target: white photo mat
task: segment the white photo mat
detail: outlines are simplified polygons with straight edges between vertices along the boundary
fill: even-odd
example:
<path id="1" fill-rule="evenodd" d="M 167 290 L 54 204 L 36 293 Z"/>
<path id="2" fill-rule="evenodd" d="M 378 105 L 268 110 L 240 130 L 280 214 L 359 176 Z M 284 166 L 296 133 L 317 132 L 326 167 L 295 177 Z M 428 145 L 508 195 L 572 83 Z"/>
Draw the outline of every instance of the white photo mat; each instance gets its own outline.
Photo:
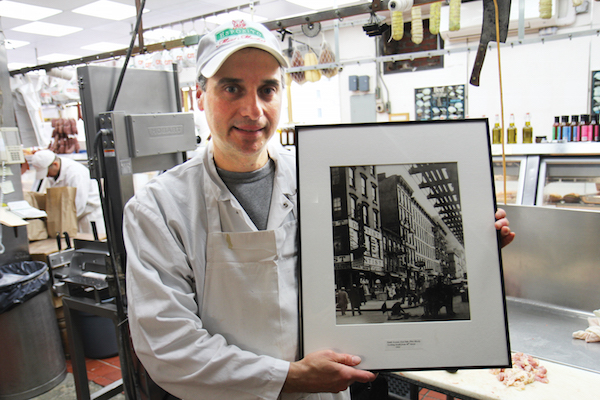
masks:
<path id="1" fill-rule="evenodd" d="M 324 348 L 362 357 L 360 368 L 371 370 L 409 370 L 506 367 L 510 365 L 510 348 L 498 237 L 494 225 L 495 200 L 487 119 L 469 120 L 359 124 L 324 126 L 296 126 L 296 145 L 298 169 L 298 193 L 300 232 L 300 266 L 302 354 L 307 354 Z M 331 167 L 354 166 L 424 164 L 428 163 L 456 163 L 459 179 L 464 241 L 464 256 L 468 272 L 469 318 L 465 320 L 451 320 L 386 323 L 353 323 L 342 325 L 336 323 L 335 283 L 332 215 Z"/>

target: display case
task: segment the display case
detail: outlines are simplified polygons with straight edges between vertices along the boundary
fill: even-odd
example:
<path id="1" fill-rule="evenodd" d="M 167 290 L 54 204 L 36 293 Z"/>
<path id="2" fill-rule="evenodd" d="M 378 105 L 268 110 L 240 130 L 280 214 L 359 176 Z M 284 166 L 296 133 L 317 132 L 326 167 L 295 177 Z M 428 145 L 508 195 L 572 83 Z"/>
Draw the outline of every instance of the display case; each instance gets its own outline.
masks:
<path id="1" fill-rule="evenodd" d="M 513 156 L 505 158 L 505 167 L 501 158 L 495 157 L 493 161 L 493 168 L 496 197 L 497 203 L 508 204 L 522 204 L 525 175 L 525 170 L 527 162 L 526 157 Z M 506 172 L 506 200 L 504 194 L 504 172 Z"/>
<path id="2" fill-rule="evenodd" d="M 596 208 L 600 211 L 600 158 L 576 157 L 564 158 L 560 157 L 548 158 L 550 157 L 541 158 L 539 180 L 537 192 L 536 205 L 578 208 Z"/>
<path id="3" fill-rule="evenodd" d="M 497 204 L 505 204 L 504 195 L 504 180 L 506 175 L 506 204 L 525 205 L 582 209 L 600 211 L 600 143 L 545 143 L 521 145 L 505 145 L 504 160 L 507 168 L 504 175 L 502 149 L 500 145 L 492 145 L 492 151 Z"/>

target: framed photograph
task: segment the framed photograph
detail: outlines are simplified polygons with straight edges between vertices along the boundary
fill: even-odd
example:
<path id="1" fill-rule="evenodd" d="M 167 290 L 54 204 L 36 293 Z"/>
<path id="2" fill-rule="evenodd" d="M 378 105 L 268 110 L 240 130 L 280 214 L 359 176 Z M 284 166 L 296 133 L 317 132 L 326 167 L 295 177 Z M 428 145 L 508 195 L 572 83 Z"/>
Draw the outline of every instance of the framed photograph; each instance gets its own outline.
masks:
<path id="1" fill-rule="evenodd" d="M 296 126 L 300 236 L 300 261 L 302 352 L 307 354 L 324 348 L 362 357 L 360 368 L 371 370 L 414 370 L 506 367 L 510 365 L 510 349 L 499 241 L 494 225 L 495 197 L 487 119 L 420 122 L 395 122 L 325 126 Z"/>

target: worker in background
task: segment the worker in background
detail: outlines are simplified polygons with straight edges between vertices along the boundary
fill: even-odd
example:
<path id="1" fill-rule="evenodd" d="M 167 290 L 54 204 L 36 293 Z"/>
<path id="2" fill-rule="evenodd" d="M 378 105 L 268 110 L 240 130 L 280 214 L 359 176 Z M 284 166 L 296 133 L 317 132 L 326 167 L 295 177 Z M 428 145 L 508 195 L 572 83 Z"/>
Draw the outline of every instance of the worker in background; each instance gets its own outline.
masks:
<path id="1" fill-rule="evenodd" d="M 212 138 L 200 154 L 152 180 L 129 201 L 124 210 L 124 238 L 127 254 L 127 286 L 128 312 L 132 341 L 137 355 L 153 380 L 174 397 L 189 399 L 350 399 L 348 388 L 353 382 L 371 382 L 377 377 L 371 372 L 355 368 L 362 361 L 356 356 L 325 350 L 298 357 L 299 310 L 296 164 L 294 154 L 271 140 L 278 124 L 281 110 L 286 60 L 280 51 L 279 42 L 262 24 L 239 20 L 222 25 L 201 38 L 198 49 L 197 67 L 199 107 L 206 115 Z M 504 238 L 512 235 L 504 215 L 497 222 Z"/>
<path id="2" fill-rule="evenodd" d="M 34 168 L 36 172 L 36 180 L 46 180 L 39 186 L 44 188 L 61 187 L 76 187 L 76 193 L 75 203 L 78 222 L 78 233 L 93 233 L 92 226 L 92 221 L 95 222 L 98 235 L 105 235 L 105 228 L 99 192 L 98 184 L 96 180 L 91 178 L 88 168 L 78 162 L 66 157 L 60 157 L 50 150 L 43 150 L 35 152 L 31 157 L 30 166 Z"/>

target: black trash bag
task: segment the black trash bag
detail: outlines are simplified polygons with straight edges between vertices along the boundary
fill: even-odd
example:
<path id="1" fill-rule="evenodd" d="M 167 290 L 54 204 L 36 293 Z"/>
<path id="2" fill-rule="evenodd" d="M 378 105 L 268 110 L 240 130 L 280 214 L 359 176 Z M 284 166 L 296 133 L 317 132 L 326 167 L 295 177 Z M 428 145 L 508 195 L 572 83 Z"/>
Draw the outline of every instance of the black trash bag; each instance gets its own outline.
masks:
<path id="1" fill-rule="evenodd" d="M 10 310 L 18 305 L 23 303 L 49 288 L 48 284 L 50 277 L 47 266 L 44 262 L 36 261 L 23 261 L 0 266 L 0 314 Z"/>

